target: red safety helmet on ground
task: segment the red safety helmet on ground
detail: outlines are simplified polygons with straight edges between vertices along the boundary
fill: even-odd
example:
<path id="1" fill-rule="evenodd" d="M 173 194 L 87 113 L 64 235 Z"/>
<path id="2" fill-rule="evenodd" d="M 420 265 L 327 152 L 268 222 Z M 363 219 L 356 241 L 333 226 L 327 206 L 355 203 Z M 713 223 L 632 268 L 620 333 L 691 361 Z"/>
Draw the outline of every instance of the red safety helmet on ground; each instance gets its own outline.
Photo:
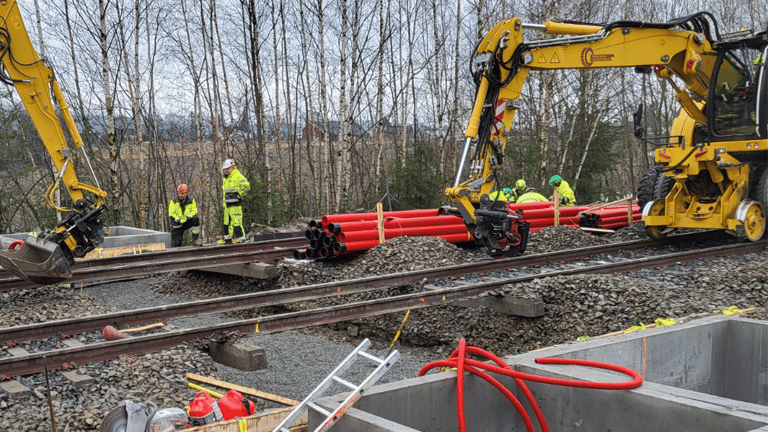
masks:
<path id="1" fill-rule="evenodd" d="M 187 184 L 181 183 L 183 184 L 179 184 L 177 188 L 177 194 L 181 195 L 182 194 L 187 194 L 189 189 Z"/>

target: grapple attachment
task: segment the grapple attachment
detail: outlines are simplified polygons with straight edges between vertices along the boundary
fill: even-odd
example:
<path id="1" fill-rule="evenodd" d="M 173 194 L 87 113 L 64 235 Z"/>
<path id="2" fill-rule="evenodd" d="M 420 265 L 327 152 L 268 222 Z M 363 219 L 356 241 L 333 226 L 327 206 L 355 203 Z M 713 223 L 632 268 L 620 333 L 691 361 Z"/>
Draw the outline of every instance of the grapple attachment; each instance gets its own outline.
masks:
<path id="1" fill-rule="evenodd" d="M 503 255 L 509 257 L 513 257 L 521 255 L 526 251 L 530 224 L 522 219 L 522 211 L 513 209 L 506 201 L 489 201 L 486 194 L 481 201 L 480 208 L 475 210 L 476 224 L 472 232 L 477 243 L 489 247 L 493 255 Z"/>
<path id="2" fill-rule="evenodd" d="M 43 285 L 61 282 L 69 278 L 72 274 L 70 269 L 71 261 L 57 242 L 31 236 L 27 236 L 21 248 L 16 250 L 0 250 L 0 266 L 18 277 L 34 283 Z"/>

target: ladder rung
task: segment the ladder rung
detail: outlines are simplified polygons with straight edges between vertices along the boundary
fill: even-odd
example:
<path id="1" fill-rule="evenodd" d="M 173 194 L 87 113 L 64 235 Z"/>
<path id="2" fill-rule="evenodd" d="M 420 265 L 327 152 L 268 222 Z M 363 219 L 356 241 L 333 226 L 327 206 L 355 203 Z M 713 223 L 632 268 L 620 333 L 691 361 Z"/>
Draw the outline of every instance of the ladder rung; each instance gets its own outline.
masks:
<path id="1" fill-rule="evenodd" d="M 358 386 L 355 385 L 343 379 L 336 376 L 335 377 L 334 375 L 333 380 L 353 390 L 356 390 Z"/>
<path id="2" fill-rule="evenodd" d="M 328 411 L 323 408 L 312 402 L 307 402 L 307 405 L 313 409 L 319 412 L 323 415 L 326 416 L 330 416 L 331 412 Z"/>
<path id="3" fill-rule="evenodd" d="M 385 361 L 368 353 L 364 351 L 359 351 L 358 354 L 371 360 L 378 364 L 381 364 Z"/>

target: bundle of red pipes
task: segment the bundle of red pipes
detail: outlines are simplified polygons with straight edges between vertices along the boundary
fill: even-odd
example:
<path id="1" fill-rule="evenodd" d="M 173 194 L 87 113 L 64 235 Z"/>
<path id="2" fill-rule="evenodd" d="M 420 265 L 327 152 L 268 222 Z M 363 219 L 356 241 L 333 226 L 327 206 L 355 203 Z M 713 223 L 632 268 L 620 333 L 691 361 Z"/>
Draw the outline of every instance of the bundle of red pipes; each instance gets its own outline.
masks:
<path id="1" fill-rule="evenodd" d="M 320 220 L 311 220 L 305 233 L 310 245 L 303 250 L 294 250 L 294 259 L 326 259 L 340 255 L 364 251 L 379 245 L 378 214 L 374 212 L 364 213 L 324 215 Z M 385 240 L 403 236 L 421 236 L 440 237 L 451 243 L 461 243 L 473 241 L 473 237 L 468 231 L 461 217 L 445 214 L 439 209 L 415 210 L 382 212 L 383 235 Z M 615 205 L 593 210 L 586 206 L 559 207 L 559 224 L 574 227 L 618 228 L 628 224 L 627 206 Z M 530 231 L 536 231 L 554 225 L 555 208 L 553 202 L 534 202 L 536 203 L 512 204 L 513 209 L 523 209 L 523 219 L 531 224 Z M 633 208 L 633 214 L 635 221 L 640 219 L 639 209 L 636 204 Z"/>
<path id="2" fill-rule="evenodd" d="M 329 258 L 343 254 L 367 250 L 379 244 L 378 213 L 365 213 L 324 215 L 320 220 L 311 220 L 305 235 L 310 242 L 309 247 L 304 250 L 294 251 L 294 258 Z M 383 212 L 382 216 L 384 239 L 388 240 L 399 236 L 421 236 L 440 237 L 451 243 L 461 243 L 473 240 L 461 218 L 456 216 L 438 214 L 438 209 L 418 210 Z"/>
<path id="3" fill-rule="evenodd" d="M 582 227 L 612 229 L 628 226 L 629 222 L 629 217 L 628 210 L 626 205 L 615 205 L 593 210 L 588 210 L 582 213 L 578 224 Z M 638 205 L 632 205 L 632 218 L 634 224 L 641 219 L 641 211 Z"/>

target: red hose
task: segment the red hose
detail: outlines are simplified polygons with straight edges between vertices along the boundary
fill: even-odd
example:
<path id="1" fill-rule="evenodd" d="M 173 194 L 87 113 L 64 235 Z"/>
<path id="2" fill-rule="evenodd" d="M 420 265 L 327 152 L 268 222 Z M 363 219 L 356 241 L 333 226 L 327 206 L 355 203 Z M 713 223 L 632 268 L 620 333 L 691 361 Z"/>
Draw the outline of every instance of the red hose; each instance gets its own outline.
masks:
<path id="1" fill-rule="evenodd" d="M 432 362 L 426 365 L 419 371 L 418 376 L 422 376 L 432 369 L 442 367 L 455 367 L 457 371 L 457 409 L 460 432 L 466 432 L 464 405 L 464 374 L 465 370 L 480 377 L 488 382 L 504 394 L 515 407 L 525 423 L 527 432 L 535 432 L 529 415 L 512 393 L 484 371 L 488 371 L 502 375 L 512 377 L 524 393 L 536 416 L 542 431 L 549 432 L 548 426 L 541 410 L 535 398 L 523 380 L 549 384 L 582 388 L 615 390 L 636 388 L 642 384 L 643 379 L 640 374 L 626 367 L 593 361 L 561 358 L 535 358 L 536 363 L 546 364 L 576 365 L 609 370 L 630 376 L 634 380 L 627 382 L 601 383 L 546 377 L 520 372 L 513 369 L 501 359 L 488 351 L 474 347 L 466 347 L 466 341 L 461 339 L 458 350 L 454 351 L 449 359 Z M 495 362 L 498 366 L 467 358 L 467 353 L 479 355 Z"/>
<path id="2" fill-rule="evenodd" d="M 15 246 L 19 246 L 19 248 L 23 246 L 24 242 L 23 240 L 16 240 L 12 242 L 11 242 L 8 247 L 8 250 L 13 250 L 17 247 Z"/>

